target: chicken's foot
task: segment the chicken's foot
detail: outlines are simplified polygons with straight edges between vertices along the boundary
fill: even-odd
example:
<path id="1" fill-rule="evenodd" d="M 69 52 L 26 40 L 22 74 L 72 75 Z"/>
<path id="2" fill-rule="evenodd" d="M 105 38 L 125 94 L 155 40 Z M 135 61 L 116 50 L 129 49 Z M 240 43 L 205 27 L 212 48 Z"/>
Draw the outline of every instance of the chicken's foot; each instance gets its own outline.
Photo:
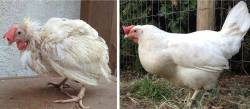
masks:
<path id="1" fill-rule="evenodd" d="M 205 98 L 208 98 L 210 94 L 207 89 L 203 94 L 202 94 L 200 102 L 199 100 L 199 104 L 201 107 L 203 103 Z"/>
<path id="2" fill-rule="evenodd" d="M 190 100 L 187 104 L 188 109 L 189 108 L 193 108 L 193 107 L 196 103 L 196 97 L 200 91 L 201 90 L 195 90 Z"/>
<path id="3" fill-rule="evenodd" d="M 71 99 L 61 100 L 55 100 L 54 102 L 58 103 L 62 103 L 77 102 L 79 104 L 80 108 L 84 109 L 89 108 L 89 106 L 85 106 L 83 105 L 83 101 L 82 100 L 85 95 L 85 92 L 86 88 L 84 87 L 82 87 L 78 95 L 79 96 L 74 96 L 68 95 L 72 98 Z"/>

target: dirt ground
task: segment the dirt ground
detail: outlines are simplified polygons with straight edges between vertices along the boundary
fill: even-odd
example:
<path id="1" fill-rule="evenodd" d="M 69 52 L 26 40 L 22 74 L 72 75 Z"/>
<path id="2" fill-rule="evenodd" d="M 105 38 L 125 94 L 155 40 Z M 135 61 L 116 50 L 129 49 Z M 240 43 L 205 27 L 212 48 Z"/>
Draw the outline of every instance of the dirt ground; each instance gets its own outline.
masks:
<path id="1" fill-rule="evenodd" d="M 26 78 L 12 79 L 8 79 L 0 80 L 0 109 L 77 109 L 76 103 L 65 103 L 67 104 L 56 103 L 52 102 L 55 100 L 62 99 L 68 99 L 69 97 L 59 91 L 57 88 L 53 87 L 48 87 L 47 85 L 48 81 L 57 82 L 61 81 L 63 79 L 61 78 L 36 77 L 34 78 Z M 96 87 L 90 86 L 86 86 L 86 95 L 83 99 L 83 104 L 91 107 L 89 108 L 92 109 L 116 109 L 116 84 L 114 83 L 108 83 L 105 81 L 101 81 L 101 82 L 100 86 Z M 66 90 L 70 93 L 74 95 L 77 95 L 78 91 L 79 91 L 80 87 L 79 83 L 69 82 L 69 84 L 74 88 L 68 88 L 64 90 Z"/>
<path id="2" fill-rule="evenodd" d="M 206 98 L 205 96 L 203 103 L 202 102 L 203 109 L 250 109 L 250 76 L 244 75 L 231 75 L 227 72 L 222 75 L 221 76 L 219 80 L 218 85 L 216 88 L 209 91 L 208 90 L 209 94 Z M 146 77 L 141 76 L 133 72 L 122 72 L 121 78 L 121 82 L 120 84 L 121 86 L 120 91 L 121 109 L 153 109 L 157 107 L 157 108 L 162 109 L 176 109 L 172 107 L 175 106 L 181 109 L 186 104 L 182 102 L 188 94 L 190 90 L 185 88 L 177 87 L 174 85 L 169 84 L 169 89 L 173 89 L 172 94 L 171 92 L 172 97 L 169 97 L 167 100 L 155 101 L 151 98 L 153 97 L 155 93 L 152 94 L 151 97 L 147 97 L 147 95 L 135 96 L 135 92 L 136 94 L 141 93 L 145 93 L 143 92 L 137 92 L 134 90 L 138 90 L 142 91 L 142 87 L 136 89 L 132 87 L 135 87 L 134 83 L 137 81 L 141 81 L 142 79 Z M 164 82 L 168 82 L 168 81 L 161 78 L 154 78 L 156 79 L 151 79 L 150 83 L 151 82 L 155 84 L 163 83 Z"/>

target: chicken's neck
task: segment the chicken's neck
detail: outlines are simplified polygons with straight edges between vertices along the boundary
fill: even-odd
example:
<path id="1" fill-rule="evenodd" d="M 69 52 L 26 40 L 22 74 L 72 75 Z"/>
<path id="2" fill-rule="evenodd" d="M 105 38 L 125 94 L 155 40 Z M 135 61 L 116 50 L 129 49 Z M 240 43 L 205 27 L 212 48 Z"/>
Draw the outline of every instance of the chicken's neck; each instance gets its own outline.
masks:
<path id="1" fill-rule="evenodd" d="M 170 33 L 165 33 L 163 34 L 159 33 L 159 34 L 157 33 L 155 34 L 147 34 L 143 35 L 140 37 L 139 38 L 138 45 L 144 48 L 145 49 L 160 49 L 165 47 L 166 44 L 167 46 L 167 40 L 168 40 L 170 36 L 168 34 Z"/>
<path id="2" fill-rule="evenodd" d="M 30 39 L 29 39 L 28 43 L 26 44 L 28 44 L 26 48 L 27 49 L 23 49 L 28 51 L 31 50 L 32 51 L 36 49 L 40 49 L 41 41 L 39 37 L 34 37 Z"/>
<path id="3" fill-rule="evenodd" d="M 25 50 L 32 50 L 33 52 L 33 48 L 34 49 L 40 48 L 41 43 L 41 39 L 40 35 L 42 27 L 39 23 L 34 21 L 30 21 L 29 19 L 25 19 L 23 24 L 24 26 L 25 28 L 26 26 L 27 38 L 29 40 L 25 40 L 27 41 L 27 46 Z"/>

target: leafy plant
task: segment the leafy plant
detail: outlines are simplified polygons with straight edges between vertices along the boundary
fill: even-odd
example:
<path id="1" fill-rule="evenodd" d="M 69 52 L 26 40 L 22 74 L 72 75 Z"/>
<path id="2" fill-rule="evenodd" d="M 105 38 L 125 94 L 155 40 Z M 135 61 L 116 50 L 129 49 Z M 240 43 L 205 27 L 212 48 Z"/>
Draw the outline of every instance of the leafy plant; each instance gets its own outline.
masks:
<path id="1" fill-rule="evenodd" d="M 168 99 L 170 99 L 172 97 L 172 93 L 175 91 L 171 89 L 171 87 L 170 83 L 166 81 L 164 82 L 157 82 L 157 80 L 152 79 L 147 76 L 141 80 L 135 82 L 130 89 L 130 94 L 131 92 L 132 96 L 139 98 L 141 97 L 150 98 L 150 100 L 158 102 L 167 98 Z"/>

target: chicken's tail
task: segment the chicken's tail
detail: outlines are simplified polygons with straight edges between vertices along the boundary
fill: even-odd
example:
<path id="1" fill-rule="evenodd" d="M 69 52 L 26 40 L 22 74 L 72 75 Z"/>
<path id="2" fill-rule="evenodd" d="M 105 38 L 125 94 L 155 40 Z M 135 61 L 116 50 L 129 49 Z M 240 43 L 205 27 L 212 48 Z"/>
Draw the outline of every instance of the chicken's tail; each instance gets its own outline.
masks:
<path id="1" fill-rule="evenodd" d="M 249 14 L 247 6 L 245 2 L 241 1 L 239 3 L 232 8 L 227 17 L 221 30 L 221 33 L 228 36 L 238 36 L 243 38 L 247 32 L 250 26 L 250 14 Z"/>
<path id="2" fill-rule="evenodd" d="M 103 75 L 108 82 L 116 82 L 116 78 L 115 77 L 111 75 L 111 69 L 110 69 L 108 64 L 104 64 L 102 65 L 103 67 L 102 66 L 101 71 Z"/>
<path id="3" fill-rule="evenodd" d="M 104 49 L 102 57 L 101 71 L 103 75 L 108 82 L 116 82 L 116 80 L 111 74 L 111 70 L 108 64 L 109 62 L 109 52 L 108 47 L 104 39 L 100 37 L 99 38 L 99 39 L 102 44 Z"/>

